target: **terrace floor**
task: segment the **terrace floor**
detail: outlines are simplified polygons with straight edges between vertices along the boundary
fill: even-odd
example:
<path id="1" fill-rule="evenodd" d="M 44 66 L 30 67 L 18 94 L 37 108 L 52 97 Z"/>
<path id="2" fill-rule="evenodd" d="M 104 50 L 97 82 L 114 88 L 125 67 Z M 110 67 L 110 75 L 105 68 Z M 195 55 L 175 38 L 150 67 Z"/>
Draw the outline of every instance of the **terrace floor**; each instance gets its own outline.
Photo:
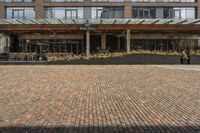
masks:
<path id="1" fill-rule="evenodd" d="M 21 65 L 16 65 L 7 66 L 0 66 L 0 132 L 7 133 L 16 132 L 23 133 L 41 133 L 46 132 L 51 133 L 62 132 L 77 133 L 75 132 L 87 133 L 89 132 L 94 133 L 116 133 L 120 132 L 124 133 L 141 132 L 155 133 L 176 132 L 200 133 L 200 66 L 182 66 L 176 65 L 170 66 L 148 65 L 87 65 L 29 65 L 25 66 Z"/>

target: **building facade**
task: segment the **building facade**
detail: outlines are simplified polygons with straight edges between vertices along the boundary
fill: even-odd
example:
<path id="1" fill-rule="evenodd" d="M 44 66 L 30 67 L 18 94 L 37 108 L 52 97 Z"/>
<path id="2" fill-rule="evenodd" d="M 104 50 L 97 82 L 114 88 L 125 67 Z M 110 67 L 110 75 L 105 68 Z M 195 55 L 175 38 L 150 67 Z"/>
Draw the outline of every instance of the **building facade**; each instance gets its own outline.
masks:
<path id="1" fill-rule="evenodd" d="M 192 50 L 200 50 L 200 44 L 199 36 L 200 26 L 200 0 L 0 0 L 0 54 L 15 53 L 71 53 L 78 54 L 85 53 L 88 55 L 102 50 L 117 51 L 121 51 L 140 50 L 138 49 L 147 50 L 172 51 L 180 52 L 183 49 L 189 48 Z"/>

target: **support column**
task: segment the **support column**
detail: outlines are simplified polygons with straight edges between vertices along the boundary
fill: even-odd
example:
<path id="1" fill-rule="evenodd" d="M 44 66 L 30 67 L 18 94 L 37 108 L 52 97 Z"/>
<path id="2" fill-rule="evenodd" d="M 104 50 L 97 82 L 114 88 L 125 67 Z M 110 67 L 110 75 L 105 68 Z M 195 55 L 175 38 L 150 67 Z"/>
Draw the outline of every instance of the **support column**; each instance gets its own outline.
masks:
<path id="1" fill-rule="evenodd" d="M 197 18 L 200 19 L 200 0 L 197 0 Z"/>
<path id="2" fill-rule="evenodd" d="M 4 19 L 5 17 L 5 7 L 1 5 L 0 6 L 0 19 Z"/>
<path id="3" fill-rule="evenodd" d="M 125 6 L 124 9 L 124 18 L 132 18 L 132 6 Z"/>
<path id="4" fill-rule="evenodd" d="M 3 34 L 0 33 L 0 53 L 9 53 L 10 49 L 10 39 L 9 35 Z"/>
<path id="5" fill-rule="evenodd" d="M 156 8 L 156 18 L 163 19 L 164 18 L 163 13 L 164 15 L 164 9 L 162 8 Z"/>
<path id="6" fill-rule="evenodd" d="M 119 53 L 120 49 L 120 44 L 121 46 L 120 41 L 120 36 L 117 36 L 117 50 Z"/>
<path id="7" fill-rule="evenodd" d="M 36 19 L 40 19 L 44 18 L 44 11 L 43 4 L 42 0 L 36 0 L 35 3 L 35 11 L 36 9 L 35 13 L 35 17 Z"/>
<path id="8" fill-rule="evenodd" d="M 90 31 L 86 31 L 86 55 L 89 56 L 90 54 Z"/>
<path id="9" fill-rule="evenodd" d="M 200 36 L 198 36 L 198 47 L 200 47 Z"/>
<path id="10" fill-rule="evenodd" d="M 105 33 L 101 35 L 101 49 L 106 49 L 106 34 Z"/>
<path id="11" fill-rule="evenodd" d="M 91 19 L 91 9 L 92 11 L 91 7 L 85 7 L 83 8 L 84 16 L 83 15 L 84 19 Z"/>
<path id="12" fill-rule="evenodd" d="M 127 42 L 126 40 L 127 45 L 126 43 L 127 47 L 125 48 L 127 48 L 127 52 L 130 52 L 130 30 L 127 30 L 126 38 Z"/>

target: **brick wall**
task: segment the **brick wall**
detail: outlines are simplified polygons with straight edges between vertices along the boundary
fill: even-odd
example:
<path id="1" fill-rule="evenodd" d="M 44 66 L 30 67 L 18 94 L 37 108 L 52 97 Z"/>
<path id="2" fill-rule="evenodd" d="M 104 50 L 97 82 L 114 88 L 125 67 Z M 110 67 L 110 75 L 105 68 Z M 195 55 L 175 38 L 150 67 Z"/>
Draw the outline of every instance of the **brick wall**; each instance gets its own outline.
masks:
<path id="1" fill-rule="evenodd" d="M 36 13 L 35 14 L 37 19 L 42 19 L 44 17 L 44 13 L 43 2 L 42 0 L 36 0 L 35 3 L 35 9 Z"/>
<path id="2" fill-rule="evenodd" d="M 197 18 L 200 19 L 200 0 L 197 0 Z"/>

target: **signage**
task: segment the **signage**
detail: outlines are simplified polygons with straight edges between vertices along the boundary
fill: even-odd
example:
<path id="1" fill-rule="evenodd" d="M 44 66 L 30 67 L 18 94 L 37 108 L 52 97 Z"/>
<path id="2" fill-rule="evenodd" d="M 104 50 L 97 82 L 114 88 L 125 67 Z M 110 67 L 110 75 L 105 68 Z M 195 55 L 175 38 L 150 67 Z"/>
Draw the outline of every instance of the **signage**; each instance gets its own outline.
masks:
<path id="1" fill-rule="evenodd" d="M 92 24 L 84 24 L 79 26 L 79 30 L 84 31 L 92 31 L 96 30 L 96 25 Z"/>

